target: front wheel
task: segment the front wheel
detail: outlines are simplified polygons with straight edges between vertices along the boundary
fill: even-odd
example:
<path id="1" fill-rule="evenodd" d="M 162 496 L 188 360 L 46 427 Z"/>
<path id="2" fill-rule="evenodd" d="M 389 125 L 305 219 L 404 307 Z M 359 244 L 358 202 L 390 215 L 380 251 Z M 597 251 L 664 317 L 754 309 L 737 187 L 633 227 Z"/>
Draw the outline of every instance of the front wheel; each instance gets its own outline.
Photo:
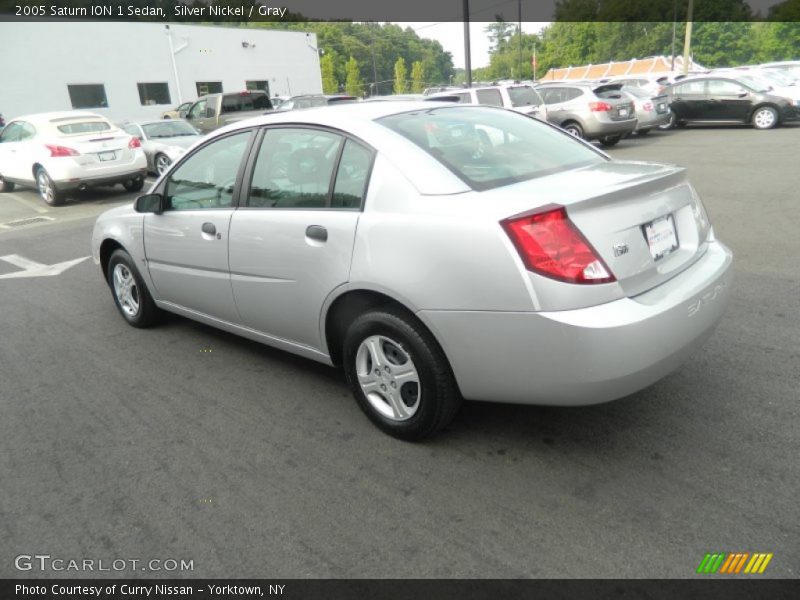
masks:
<path id="1" fill-rule="evenodd" d="M 116 306 L 127 322 L 134 327 L 141 328 L 149 327 L 158 321 L 162 314 L 161 310 L 156 306 L 145 285 L 130 255 L 122 249 L 117 249 L 110 257 L 107 270 L 107 280 L 112 292 Z"/>
<path id="2" fill-rule="evenodd" d="M 621 137 L 619 134 L 615 136 L 608 136 L 604 137 L 599 140 L 601 144 L 605 147 L 611 147 L 616 145 L 620 141 Z"/>
<path id="3" fill-rule="evenodd" d="M 757 129 L 764 130 L 774 128 L 778 123 L 778 113 L 774 108 L 767 106 L 757 108 L 754 112 L 751 119 L 753 126 Z"/>
<path id="4" fill-rule="evenodd" d="M 163 174 L 171 164 L 169 157 L 164 154 L 158 154 L 155 158 L 154 164 L 157 172 L 159 176 Z"/>
<path id="5" fill-rule="evenodd" d="M 44 168 L 40 167 L 36 172 L 36 176 L 37 188 L 42 199 L 50 206 L 58 206 L 62 204 L 64 200 L 64 196 L 63 192 L 57 189 L 54 183 Z"/>
<path id="6" fill-rule="evenodd" d="M 428 330 L 414 318 L 399 311 L 385 309 L 368 312 L 355 319 L 346 332 L 343 348 L 344 369 L 357 403 L 372 422 L 385 432 L 402 440 L 415 441 L 431 436 L 449 424 L 461 405 L 461 397 L 444 353 Z"/>

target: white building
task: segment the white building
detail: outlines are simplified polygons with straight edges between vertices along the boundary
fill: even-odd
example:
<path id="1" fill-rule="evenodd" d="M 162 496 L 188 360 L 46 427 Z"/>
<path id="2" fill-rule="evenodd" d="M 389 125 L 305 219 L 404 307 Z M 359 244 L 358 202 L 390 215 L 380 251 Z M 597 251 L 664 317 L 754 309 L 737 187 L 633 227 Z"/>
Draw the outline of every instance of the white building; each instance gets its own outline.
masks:
<path id="1" fill-rule="evenodd" d="M 162 112 L 205 93 L 241 91 L 247 89 L 268 89 L 270 95 L 291 95 L 322 92 L 316 34 L 277 30 L 129 22 L 78 22 L 10 23 L 0 23 L 0 112 L 6 120 L 23 114 L 86 108 L 115 120 L 158 117 Z"/>

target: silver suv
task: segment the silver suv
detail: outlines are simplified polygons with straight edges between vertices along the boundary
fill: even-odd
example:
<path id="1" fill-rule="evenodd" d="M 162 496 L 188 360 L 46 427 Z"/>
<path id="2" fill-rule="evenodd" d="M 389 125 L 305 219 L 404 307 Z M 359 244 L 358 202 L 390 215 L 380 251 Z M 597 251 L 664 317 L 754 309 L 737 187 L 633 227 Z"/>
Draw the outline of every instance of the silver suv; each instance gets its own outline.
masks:
<path id="1" fill-rule="evenodd" d="M 603 146 L 613 146 L 623 137 L 634 131 L 637 125 L 634 103 L 628 98 L 619 98 L 617 90 L 619 85 L 609 84 L 599 85 L 591 83 L 573 82 L 539 84 L 535 89 L 545 100 L 547 121 L 560 127 L 576 137 L 588 140 L 599 140 Z"/>

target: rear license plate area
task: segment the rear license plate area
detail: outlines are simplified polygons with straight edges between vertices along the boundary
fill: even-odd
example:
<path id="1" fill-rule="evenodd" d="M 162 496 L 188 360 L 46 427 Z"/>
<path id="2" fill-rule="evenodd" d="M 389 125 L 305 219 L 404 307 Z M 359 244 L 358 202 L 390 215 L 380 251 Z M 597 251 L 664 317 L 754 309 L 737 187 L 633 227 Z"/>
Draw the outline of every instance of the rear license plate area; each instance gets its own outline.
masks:
<path id="1" fill-rule="evenodd" d="M 652 257 L 654 261 L 659 261 L 679 248 L 679 244 L 676 230 L 673 215 L 669 214 L 642 225 L 642 229 Z"/>
<path id="2" fill-rule="evenodd" d="M 98 160 L 102 162 L 108 161 L 112 161 L 116 159 L 116 151 L 108 151 L 106 152 L 102 152 L 98 153 Z"/>
<path id="3" fill-rule="evenodd" d="M 627 108 L 620 108 L 618 111 L 618 113 L 620 117 L 627 117 L 629 113 Z"/>

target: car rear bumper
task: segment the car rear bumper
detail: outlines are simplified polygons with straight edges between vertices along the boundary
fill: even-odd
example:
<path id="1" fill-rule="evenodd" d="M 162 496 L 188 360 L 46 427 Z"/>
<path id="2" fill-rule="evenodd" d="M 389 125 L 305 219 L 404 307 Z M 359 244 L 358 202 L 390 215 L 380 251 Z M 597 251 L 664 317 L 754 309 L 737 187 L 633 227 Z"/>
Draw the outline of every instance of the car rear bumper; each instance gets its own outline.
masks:
<path id="1" fill-rule="evenodd" d="M 108 186 L 133 180 L 144 179 L 147 173 L 147 168 L 141 168 L 132 171 L 128 171 L 112 175 L 105 175 L 98 177 L 86 177 L 68 180 L 54 181 L 55 186 L 60 190 L 65 191 L 101 186 Z"/>
<path id="2" fill-rule="evenodd" d="M 699 261 L 661 286 L 637 296 L 583 309 L 555 312 L 421 311 L 419 315 L 442 344 L 462 393 L 466 399 L 543 405 L 587 405 L 613 400 L 641 390 L 676 369 L 706 340 L 722 317 L 728 301 L 732 279 L 732 254 L 723 244 L 713 241 Z"/>
<path id="3" fill-rule="evenodd" d="M 143 151 L 137 150 L 129 160 L 107 163 L 93 164 L 87 167 L 68 158 L 51 159 L 44 166 L 49 176 L 59 190 L 69 190 L 84 187 L 90 187 L 102 185 L 110 185 L 127 181 L 140 176 L 145 177 L 147 168 L 147 160 Z"/>
<path id="4" fill-rule="evenodd" d="M 618 121 L 603 121 L 597 120 L 588 122 L 584 129 L 584 134 L 587 139 L 595 139 L 618 135 L 626 135 L 634 131 L 637 127 L 637 118 Z"/>
<path id="5" fill-rule="evenodd" d="M 638 122 L 637 125 L 636 130 L 648 129 L 664 125 L 670 121 L 670 115 L 669 111 L 662 113 L 658 113 L 654 111 L 643 113 L 637 113 Z"/>

